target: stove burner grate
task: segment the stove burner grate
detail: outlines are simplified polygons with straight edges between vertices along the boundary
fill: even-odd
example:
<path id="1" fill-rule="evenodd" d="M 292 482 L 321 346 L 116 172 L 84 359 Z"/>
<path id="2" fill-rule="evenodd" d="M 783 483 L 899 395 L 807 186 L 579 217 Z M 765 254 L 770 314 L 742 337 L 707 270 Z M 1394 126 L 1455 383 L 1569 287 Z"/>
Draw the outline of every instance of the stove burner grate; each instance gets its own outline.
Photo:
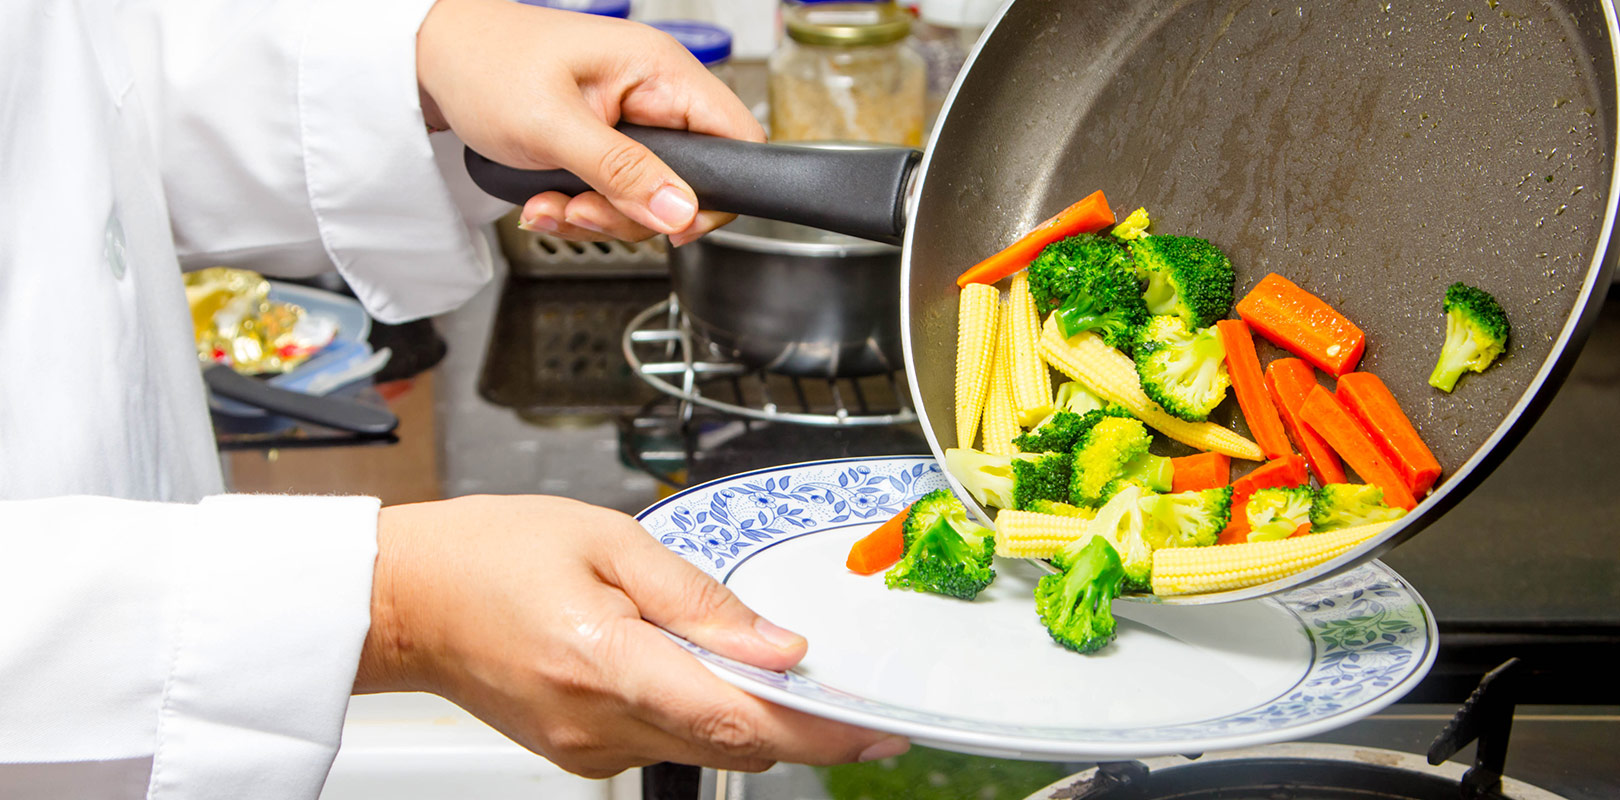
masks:
<path id="1" fill-rule="evenodd" d="M 681 419 L 690 421 L 694 406 L 702 406 L 736 416 L 763 421 L 825 427 L 888 426 L 916 422 L 904 371 L 859 378 L 804 378 L 771 373 L 713 356 L 681 312 L 674 295 L 634 316 L 623 332 L 622 348 L 626 360 L 637 375 L 657 390 L 682 400 Z"/>

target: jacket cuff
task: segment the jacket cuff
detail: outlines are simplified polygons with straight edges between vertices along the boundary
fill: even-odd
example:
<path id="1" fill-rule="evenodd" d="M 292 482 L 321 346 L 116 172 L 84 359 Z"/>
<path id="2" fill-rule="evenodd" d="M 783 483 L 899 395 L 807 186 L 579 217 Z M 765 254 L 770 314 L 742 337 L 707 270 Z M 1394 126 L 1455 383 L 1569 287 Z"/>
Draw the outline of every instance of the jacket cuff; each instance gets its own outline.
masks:
<path id="1" fill-rule="evenodd" d="M 437 165 L 421 111 L 416 72 L 416 34 L 434 0 L 321 0 L 312 4 L 299 55 L 297 96 L 305 173 L 310 200 L 326 252 L 373 316 L 384 322 L 399 322 L 449 311 L 475 294 L 493 275 L 489 252 L 471 233 Z"/>
<path id="2" fill-rule="evenodd" d="M 344 716 L 370 618 L 371 580 L 375 562 L 378 501 L 372 498 L 237 496 L 208 497 L 197 507 L 204 518 L 182 533 L 176 552 L 177 574 L 185 584 L 172 665 L 161 699 L 149 797 L 316 798 L 339 744 Z"/>

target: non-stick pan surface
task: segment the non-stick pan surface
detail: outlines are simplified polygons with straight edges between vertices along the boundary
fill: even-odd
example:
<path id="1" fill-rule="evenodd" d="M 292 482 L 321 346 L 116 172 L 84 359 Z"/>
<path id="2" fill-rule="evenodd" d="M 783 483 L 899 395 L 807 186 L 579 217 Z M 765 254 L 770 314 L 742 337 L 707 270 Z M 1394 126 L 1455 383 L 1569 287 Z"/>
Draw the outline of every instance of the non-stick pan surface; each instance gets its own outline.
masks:
<path id="1" fill-rule="evenodd" d="M 1403 526 L 1323 572 L 1382 553 L 1454 504 L 1516 444 L 1566 373 L 1608 284 L 1604 257 L 1614 213 L 1615 89 L 1611 7 L 1511 0 L 1488 3 L 1341 2 L 1307 5 L 1258 2 L 1078 2 L 1020 0 L 1009 7 L 961 80 L 927 158 L 906 249 L 907 363 L 932 444 L 953 446 L 955 274 L 1070 202 L 1101 187 L 1121 214 L 1146 205 L 1158 231 L 1204 236 L 1232 255 L 1240 295 L 1273 270 L 1319 295 L 1366 330 L 1368 346 L 1360 368 L 1382 376 L 1446 470 L 1437 491 Z M 1489 372 L 1464 377 L 1451 395 L 1426 385 L 1443 339 L 1442 296 L 1455 280 L 1486 288 L 1501 301 L 1514 328 L 1509 350 Z M 1216 420 L 1246 430 L 1230 399 Z"/>
<path id="2" fill-rule="evenodd" d="M 1604 257 L 1615 212 L 1616 93 L 1613 8 L 1609 3 L 1506 0 L 1444 4 L 1361 0 L 1312 4 L 1213 0 L 1018 0 L 1005 8 L 959 80 L 919 173 L 904 239 L 902 326 L 915 399 L 936 456 L 954 443 L 955 275 L 1077 198 L 1103 188 L 1119 214 L 1146 205 L 1158 231 L 1208 237 L 1230 254 L 1237 268 L 1239 297 L 1268 272 L 1278 272 L 1325 299 L 1365 329 L 1369 343 L 1360 367 L 1382 376 L 1446 470 L 1435 494 L 1382 538 L 1309 574 L 1319 576 L 1386 551 L 1453 505 L 1507 454 L 1549 400 L 1577 353 L 1609 281 Z M 819 223 L 851 232 L 861 226 L 836 215 L 870 217 L 869 235 L 883 235 L 884 213 L 903 220 L 907 211 L 871 189 L 874 179 L 904 185 L 910 162 L 836 172 L 812 153 L 794 153 L 798 167 L 765 177 L 775 160 L 750 148 L 742 181 L 725 181 L 726 158 L 695 158 L 700 200 L 717 177 L 729 210 L 801 221 L 806 196 L 831 208 Z M 1426 386 L 1443 338 L 1442 296 L 1455 280 L 1486 288 L 1502 302 L 1514 328 L 1509 350 L 1487 374 L 1465 376 L 1451 395 Z M 1237 599 L 1280 589 L 1270 586 L 1191 599 L 1191 603 Z M 1230 399 L 1215 419 L 1245 429 Z M 789 178 L 796 170 L 823 193 L 801 191 Z"/>

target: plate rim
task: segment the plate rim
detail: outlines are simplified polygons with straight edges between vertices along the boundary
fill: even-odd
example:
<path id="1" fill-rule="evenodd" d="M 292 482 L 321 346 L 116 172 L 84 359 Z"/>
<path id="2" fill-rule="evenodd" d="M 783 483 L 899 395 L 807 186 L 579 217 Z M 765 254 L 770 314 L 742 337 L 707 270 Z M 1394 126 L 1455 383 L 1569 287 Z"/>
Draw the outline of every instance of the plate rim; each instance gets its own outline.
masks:
<path id="1" fill-rule="evenodd" d="M 894 717 L 875 712 L 829 704 L 750 677 L 744 671 L 763 671 L 711 652 L 671 633 L 670 638 L 730 685 L 762 699 L 812 715 L 909 737 L 916 743 L 941 749 L 991 756 L 1050 761 L 1140 758 L 1230 750 L 1298 740 L 1343 727 L 1380 711 L 1406 695 L 1429 673 L 1438 656 L 1438 625 L 1432 608 L 1405 577 L 1376 559 L 1346 575 L 1372 571 L 1393 582 L 1412 599 L 1423 618 L 1422 651 L 1402 678 L 1373 696 L 1326 716 L 1246 733 L 1170 739 L 1094 741 L 1027 737 L 1005 733 L 990 733 Z M 756 476 L 843 464 L 903 461 L 939 465 L 929 453 L 823 459 L 760 468 L 706 481 L 655 502 L 635 516 L 639 523 L 682 499 Z M 1244 601 L 1267 603 L 1282 610 L 1303 629 L 1311 652 L 1306 674 L 1276 697 L 1281 699 L 1296 690 L 1320 661 L 1319 642 L 1306 618 L 1286 601 L 1287 593 Z M 784 541 L 833 529 L 816 527 L 772 541 Z M 1224 719 L 1227 715 L 1200 721 L 1189 721 L 1142 727 L 1172 727 Z M 836 528 L 883 521 L 864 518 Z M 728 577 L 745 559 L 739 559 L 723 573 Z M 828 691 L 848 693 L 832 687 Z"/>

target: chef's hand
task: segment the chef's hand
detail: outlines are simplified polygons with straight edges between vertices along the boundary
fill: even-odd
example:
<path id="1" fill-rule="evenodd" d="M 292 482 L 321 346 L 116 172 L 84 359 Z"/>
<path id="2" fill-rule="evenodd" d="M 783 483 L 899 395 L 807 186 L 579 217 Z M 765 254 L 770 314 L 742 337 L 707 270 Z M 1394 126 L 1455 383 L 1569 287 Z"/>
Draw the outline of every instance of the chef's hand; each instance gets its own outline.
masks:
<path id="1" fill-rule="evenodd" d="M 527 202 L 521 216 L 523 226 L 581 240 L 640 240 L 658 233 L 670 234 L 672 243 L 682 245 L 731 220 L 731 215 L 698 211 L 693 190 L 649 150 L 610 127 L 621 121 L 763 142 L 763 130 L 738 98 L 672 38 L 647 26 L 615 19 L 528 6 L 506 0 L 437 0 L 418 31 L 417 68 L 428 124 L 453 129 L 465 144 L 495 161 L 523 169 L 567 169 L 598 190 L 571 198 L 555 192 L 538 195 Z"/>
<path id="2" fill-rule="evenodd" d="M 657 630 L 660 625 L 710 650 L 766 669 L 785 670 L 804 657 L 807 642 L 757 616 L 724 587 L 658 544 L 637 522 L 623 514 L 559 497 L 477 497 L 383 508 L 378 522 L 379 553 L 374 581 L 372 619 L 355 686 L 357 692 L 420 690 L 444 695 L 524 746 L 585 777 L 606 777 L 631 766 L 666 761 L 752 771 L 767 769 L 776 760 L 825 765 L 888 757 L 907 750 L 907 740 L 809 716 L 750 696 L 723 682 Z"/>

